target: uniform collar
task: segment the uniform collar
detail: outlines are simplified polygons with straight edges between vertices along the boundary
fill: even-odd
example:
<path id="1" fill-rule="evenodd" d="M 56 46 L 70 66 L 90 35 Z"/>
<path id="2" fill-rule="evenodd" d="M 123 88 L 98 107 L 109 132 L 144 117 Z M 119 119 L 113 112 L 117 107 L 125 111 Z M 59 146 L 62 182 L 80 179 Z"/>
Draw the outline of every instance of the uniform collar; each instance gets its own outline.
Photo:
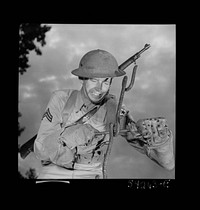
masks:
<path id="1" fill-rule="evenodd" d="M 75 105 L 77 110 L 81 110 L 82 109 L 86 111 L 90 108 L 94 106 L 92 103 L 87 97 L 84 92 L 83 86 L 78 92 L 77 96 L 76 105 Z"/>

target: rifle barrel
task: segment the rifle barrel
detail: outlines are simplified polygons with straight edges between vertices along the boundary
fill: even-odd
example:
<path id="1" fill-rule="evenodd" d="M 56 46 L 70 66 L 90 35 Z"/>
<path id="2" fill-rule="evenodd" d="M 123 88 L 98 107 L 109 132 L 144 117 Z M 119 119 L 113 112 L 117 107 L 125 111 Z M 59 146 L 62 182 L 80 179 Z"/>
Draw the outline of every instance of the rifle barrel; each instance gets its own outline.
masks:
<path id="1" fill-rule="evenodd" d="M 134 55 L 129 58 L 119 66 L 119 71 L 124 71 L 128 66 L 134 62 L 139 58 L 141 54 L 149 48 L 150 48 L 150 44 L 145 44 L 144 48 L 143 48 L 138 52 L 134 54 Z"/>

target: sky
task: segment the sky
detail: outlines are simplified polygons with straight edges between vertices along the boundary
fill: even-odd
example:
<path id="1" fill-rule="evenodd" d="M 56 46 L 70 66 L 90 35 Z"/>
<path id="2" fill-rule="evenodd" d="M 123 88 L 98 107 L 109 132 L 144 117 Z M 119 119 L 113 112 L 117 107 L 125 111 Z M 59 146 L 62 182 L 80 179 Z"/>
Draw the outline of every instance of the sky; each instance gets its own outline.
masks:
<path id="1" fill-rule="evenodd" d="M 119 65 L 134 54 L 143 48 L 146 43 L 152 45 L 149 49 L 143 53 L 137 61 L 138 66 L 134 86 L 130 91 L 125 93 L 124 102 L 127 108 L 135 120 L 151 117 L 166 117 L 169 127 L 173 133 L 175 147 L 175 109 L 176 91 L 175 87 L 176 79 L 176 25 L 155 25 L 95 24 L 45 24 L 53 27 L 46 34 L 46 46 L 39 48 L 43 51 L 41 56 L 35 54 L 35 52 L 31 52 L 29 56 L 29 63 L 31 66 L 24 74 L 19 76 L 19 110 L 23 115 L 19 119 L 20 125 L 25 127 L 24 131 L 18 139 L 18 143 L 22 144 L 36 134 L 39 128 L 42 116 L 53 91 L 66 88 L 80 89 L 81 85 L 77 78 L 71 74 L 72 70 L 77 68 L 82 57 L 86 53 L 91 50 L 100 49 L 110 52 L 116 59 Z M 130 146 L 124 138 L 118 137 L 114 142 L 111 153 L 108 166 L 108 174 L 110 178 L 175 178 L 175 169 L 168 171 L 159 166 L 154 162 L 144 155 L 140 153 Z M 24 160 L 18 160 L 19 169 L 24 172 L 27 168 L 32 167 L 40 171 L 40 165 L 33 155 L 35 154 L 31 154 Z M 118 97 L 121 89 L 122 77 L 113 79 L 112 87 L 110 92 Z M 132 70 L 134 66 L 132 63 L 125 71 L 128 78 L 128 85 L 130 80 Z"/>

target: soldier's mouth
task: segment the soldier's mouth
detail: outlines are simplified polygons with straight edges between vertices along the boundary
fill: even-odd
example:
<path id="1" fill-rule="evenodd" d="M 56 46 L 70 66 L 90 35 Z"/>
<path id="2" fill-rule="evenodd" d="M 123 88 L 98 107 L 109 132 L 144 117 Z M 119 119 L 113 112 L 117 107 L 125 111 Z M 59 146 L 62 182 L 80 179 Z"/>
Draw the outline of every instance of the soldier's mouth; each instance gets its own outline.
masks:
<path id="1" fill-rule="evenodd" d="M 103 95 L 103 93 L 95 91 L 92 91 L 91 94 L 96 97 L 99 98 Z"/>
<path id="2" fill-rule="evenodd" d="M 97 96 L 102 95 L 101 93 L 97 92 L 93 92 L 93 95 Z"/>

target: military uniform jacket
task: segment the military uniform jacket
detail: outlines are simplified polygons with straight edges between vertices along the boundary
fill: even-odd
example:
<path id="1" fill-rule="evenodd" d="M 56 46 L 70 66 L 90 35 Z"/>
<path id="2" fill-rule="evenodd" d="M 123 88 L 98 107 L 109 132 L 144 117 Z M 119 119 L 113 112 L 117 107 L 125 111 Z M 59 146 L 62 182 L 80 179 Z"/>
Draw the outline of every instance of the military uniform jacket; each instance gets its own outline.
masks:
<path id="1" fill-rule="evenodd" d="M 69 89 L 59 90 L 54 92 L 48 104 L 45 112 L 43 116 L 42 121 L 38 133 L 34 146 L 34 150 L 37 156 L 42 160 L 49 160 L 56 163 L 55 159 L 58 152 L 59 146 L 57 137 L 54 135 L 68 125 L 72 124 L 74 122 L 84 115 L 88 110 L 87 104 L 85 104 L 81 93 L 84 90 L 77 91 L 76 99 L 72 101 L 74 102 L 68 110 L 64 109 L 65 106 L 73 90 Z M 93 143 L 88 146 L 79 146 L 76 156 L 76 163 L 89 164 L 96 163 L 100 163 L 99 165 L 100 167 L 108 144 L 109 135 L 98 135 L 93 139 Z M 107 112 L 105 104 L 99 108 L 99 109 L 86 123 L 90 124 L 92 127 L 98 131 L 105 131 L 106 127 L 106 116 Z M 70 163 L 66 166 L 70 167 Z M 70 152 L 69 150 L 65 152 Z"/>
<path id="2" fill-rule="evenodd" d="M 71 124 L 77 120 L 87 112 L 88 110 L 87 104 L 85 104 L 83 99 L 82 94 L 83 89 L 77 92 L 76 100 L 74 100 L 73 104 L 68 110 L 64 109 L 65 106 L 73 90 L 69 89 L 59 90 L 54 92 L 48 104 L 45 112 L 43 116 L 42 120 L 34 146 L 34 150 L 38 158 L 42 160 L 49 160 L 52 162 L 57 164 L 56 158 L 58 155 L 59 149 L 59 145 L 57 137 L 55 138 L 54 134 L 59 131 L 63 129 L 63 127 Z M 99 167 L 102 167 L 103 158 L 107 148 L 109 137 L 109 133 L 104 135 L 98 136 L 94 139 L 92 144 L 85 146 L 80 147 L 76 151 L 76 157 L 75 164 L 98 164 Z M 140 145 L 136 142 L 134 142 L 127 138 L 128 143 L 142 153 L 147 154 L 150 158 L 154 160 L 162 166 L 168 169 L 173 168 L 172 164 L 173 160 L 173 148 L 172 137 L 164 147 L 160 149 L 160 152 L 154 151 L 146 153 L 146 148 Z M 90 124 L 93 128 L 99 131 L 105 131 L 106 127 L 106 118 L 107 112 L 105 103 L 86 123 Z M 74 167 L 71 163 L 66 161 L 66 167 Z M 70 154 L 70 149 L 65 152 L 66 157 Z M 72 160 L 74 157 L 74 151 L 71 151 Z"/>

